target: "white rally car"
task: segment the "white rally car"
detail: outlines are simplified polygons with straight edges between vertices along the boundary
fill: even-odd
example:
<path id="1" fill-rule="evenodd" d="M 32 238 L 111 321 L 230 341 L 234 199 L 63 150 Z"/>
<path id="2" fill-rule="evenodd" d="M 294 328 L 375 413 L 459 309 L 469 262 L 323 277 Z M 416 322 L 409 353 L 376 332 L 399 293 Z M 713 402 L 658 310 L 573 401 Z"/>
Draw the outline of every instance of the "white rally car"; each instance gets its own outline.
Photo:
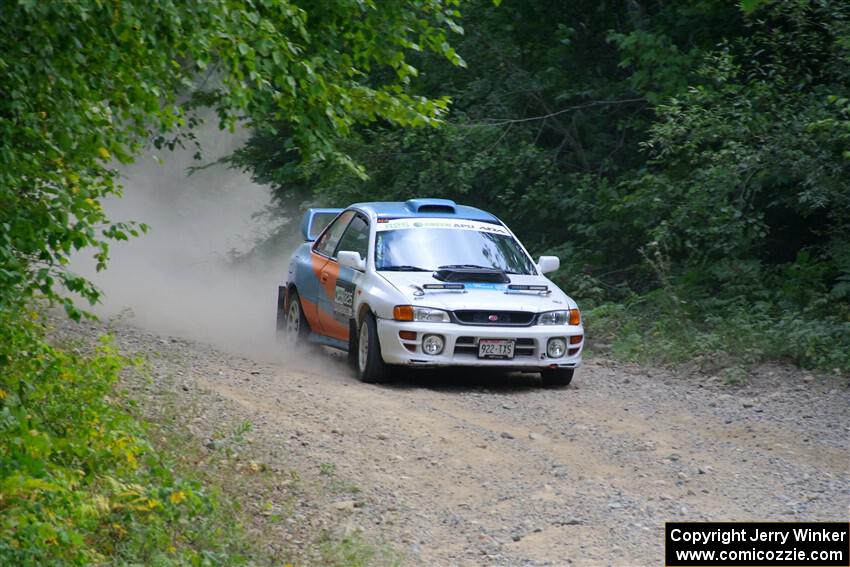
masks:
<path id="1" fill-rule="evenodd" d="M 577 304 L 542 274 L 558 270 L 559 258 L 543 255 L 535 263 L 510 230 L 491 213 L 442 199 L 414 199 L 404 202 L 357 203 L 345 209 L 308 209 L 301 226 L 306 241 L 293 252 L 285 285 L 279 287 L 277 328 L 292 347 L 309 341 L 346 350 L 362 381 L 377 382 L 387 378 L 393 366 L 469 366 L 540 372 L 546 385 L 567 386 L 580 362 L 585 337 Z"/>

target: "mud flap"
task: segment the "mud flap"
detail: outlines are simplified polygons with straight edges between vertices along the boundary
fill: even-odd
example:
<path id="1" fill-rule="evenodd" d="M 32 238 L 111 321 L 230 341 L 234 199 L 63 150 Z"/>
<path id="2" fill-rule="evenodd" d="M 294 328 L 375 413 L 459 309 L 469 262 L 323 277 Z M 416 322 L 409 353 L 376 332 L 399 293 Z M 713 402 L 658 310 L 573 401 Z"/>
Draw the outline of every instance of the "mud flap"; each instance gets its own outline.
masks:
<path id="1" fill-rule="evenodd" d="M 283 286 L 278 286 L 277 308 L 276 317 L 276 334 L 278 338 L 281 338 L 285 332 L 286 324 L 286 301 L 287 289 L 285 285 Z"/>
<path id="2" fill-rule="evenodd" d="M 349 329 L 348 352 L 348 362 L 353 368 L 357 369 L 358 359 L 358 333 L 357 324 L 355 319 L 349 319 Z"/>

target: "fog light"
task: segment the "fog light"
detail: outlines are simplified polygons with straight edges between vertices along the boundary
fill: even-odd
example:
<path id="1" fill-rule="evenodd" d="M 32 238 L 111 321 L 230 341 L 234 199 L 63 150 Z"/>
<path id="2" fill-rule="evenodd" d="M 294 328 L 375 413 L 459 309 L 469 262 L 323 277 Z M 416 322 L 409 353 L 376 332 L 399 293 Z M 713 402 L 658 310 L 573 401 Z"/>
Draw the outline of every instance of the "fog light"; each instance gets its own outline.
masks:
<path id="1" fill-rule="evenodd" d="M 563 357 L 566 351 L 566 341 L 562 338 L 553 338 L 549 340 L 547 346 L 547 353 L 550 358 L 558 358 Z"/>
<path id="2" fill-rule="evenodd" d="M 423 352 L 429 355 L 438 355 L 442 353 L 444 348 L 444 341 L 441 335 L 424 335 L 422 343 L 422 348 Z"/>

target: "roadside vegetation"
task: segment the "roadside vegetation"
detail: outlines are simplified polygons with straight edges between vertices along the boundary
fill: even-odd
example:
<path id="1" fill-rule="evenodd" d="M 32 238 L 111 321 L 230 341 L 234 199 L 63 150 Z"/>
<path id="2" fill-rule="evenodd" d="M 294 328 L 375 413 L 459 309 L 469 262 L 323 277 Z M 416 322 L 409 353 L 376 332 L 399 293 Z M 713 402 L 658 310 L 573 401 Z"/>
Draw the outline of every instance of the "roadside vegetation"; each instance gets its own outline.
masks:
<path id="1" fill-rule="evenodd" d="M 405 56 L 412 51 L 438 53 L 452 63 L 460 62 L 447 40 L 459 15 L 452 0 L 403 0 L 378 7 L 372 2 L 327 2 L 304 9 L 300 2 L 215 0 L 200 2 L 97 1 L 45 2 L 7 0 L 0 2 L 0 324 L 0 565 L 176 564 L 213 565 L 245 563 L 248 545 L 212 488 L 179 470 L 167 447 L 153 446 L 139 421 L 122 406 L 128 401 L 113 390 L 121 370 L 134 366 L 106 341 L 93 353 L 49 343 L 43 311 L 58 303 L 74 321 L 86 317 L 85 303 L 98 301 L 100 290 L 67 268 L 73 253 L 93 253 L 99 270 L 107 267 L 110 241 L 131 238 L 146 230 L 145 225 L 107 219 L 100 201 L 121 192 L 115 169 L 146 149 L 165 150 L 197 143 L 190 130 L 200 121 L 195 111 L 212 107 L 222 128 L 234 129 L 237 122 L 260 131 L 276 120 L 286 119 L 293 125 L 279 145 L 305 165 L 330 162 L 357 171 L 338 143 L 355 125 L 381 121 L 402 126 L 434 125 L 447 107 L 447 98 L 413 95 L 405 89 L 415 70 Z M 384 78 L 367 83 L 363 79 L 374 67 L 384 70 Z"/>
<path id="2" fill-rule="evenodd" d="M 339 206 L 363 200 L 403 200 L 416 196 L 447 197 L 494 212 L 509 224 L 536 254 L 558 254 L 563 266 L 553 278 L 583 306 L 591 344 L 606 344 L 614 355 L 633 360 L 677 363 L 698 357 L 710 365 L 744 365 L 768 359 L 785 361 L 822 372 L 850 372 L 850 4 L 777 0 L 674 2 L 506 2 L 496 7 L 490 0 L 473 0 L 464 7 L 464 35 L 453 43 L 468 67 L 457 69 L 430 55 L 422 55 L 412 88 L 423 95 L 450 94 L 452 109 L 441 129 L 403 130 L 384 123 L 357 128 L 344 148 L 370 175 L 365 180 L 340 167 L 301 169 L 278 146 L 293 124 L 281 121 L 276 132 L 258 132 L 233 161 L 273 187 L 282 210 L 290 211 L 294 202 Z"/>
<path id="3" fill-rule="evenodd" d="M 44 342 L 45 320 L 36 312 L 12 313 L 0 311 L 0 360 L 4 361 L 0 397 L 0 533 L 0 561 L 5 565 L 84 565 L 108 562 L 154 565 L 190 564 L 199 565 L 245 564 L 251 552 L 246 539 L 222 505 L 215 490 L 198 482 L 195 474 L 175 471 L 175 454 L 154 448 L 144 427 L 123 407 L 129 400 L 113 391 L 122 369 L 138 369 L 139 362 L 122 357 L 106 338 L 91 352 L 55 347 Z"/>
<path id="4" fill-rule="evenodd" d="M 554 280 L 582 302 L 590 337 L 624 358 L 674 363 L 695 358 L 736 364 L 778 359 L 826 372 L 850 370 L 850 5 L 841 1 L 762 0 L 679 2 L 467 2 L 462 26 L 456 0 L 330 2 L 211 0 L 201 2 L 43 2 L 0 0 L 0 397 L 0 564 L 31 565 L 111 563 L 222 564 L 246 562 L 248 544 L 228 521 L 217 492 L 174 463 L 165 447 L 155 446 L 113 387 L 122 369 L 134 365 L 105 341 L 93 354 L 48 343 L 43 310 L 59 304 L 77 321 L 100 295 L 95 286 L 67 269 L 71 254 L 89 250 L 102 270 L 108 265 L 109 242 L 139 235 L 146 226 L 106 218 L 100 201 L 120 192 L 116 168 L 144 150 L 191 146 L 199 110 L 213 108 L 222 129 L 244 124 L 255 135 L 230 161 L 273 187 L 282 214 L 312 203 L 343 205 L 360 200 L 448 197 L 493 211 L 507 221 L 536 252 L 558 254 L 563 263 Z M 366 562 L 370 551 L 354 540 L 327 552 L 339 563 Z"/>

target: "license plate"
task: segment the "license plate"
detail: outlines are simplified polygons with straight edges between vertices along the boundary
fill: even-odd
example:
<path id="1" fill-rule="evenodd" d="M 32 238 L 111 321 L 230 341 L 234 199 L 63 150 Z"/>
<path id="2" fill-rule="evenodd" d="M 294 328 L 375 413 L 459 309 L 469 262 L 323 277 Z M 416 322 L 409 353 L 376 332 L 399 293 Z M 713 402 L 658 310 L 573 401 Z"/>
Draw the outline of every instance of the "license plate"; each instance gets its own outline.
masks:
<path id="1" fill-rule="evenodd" d="M 514 353 L 515 340 L 487 339 L 480 339 L 478 347 L 478 358 L 513 359 Z"/>

